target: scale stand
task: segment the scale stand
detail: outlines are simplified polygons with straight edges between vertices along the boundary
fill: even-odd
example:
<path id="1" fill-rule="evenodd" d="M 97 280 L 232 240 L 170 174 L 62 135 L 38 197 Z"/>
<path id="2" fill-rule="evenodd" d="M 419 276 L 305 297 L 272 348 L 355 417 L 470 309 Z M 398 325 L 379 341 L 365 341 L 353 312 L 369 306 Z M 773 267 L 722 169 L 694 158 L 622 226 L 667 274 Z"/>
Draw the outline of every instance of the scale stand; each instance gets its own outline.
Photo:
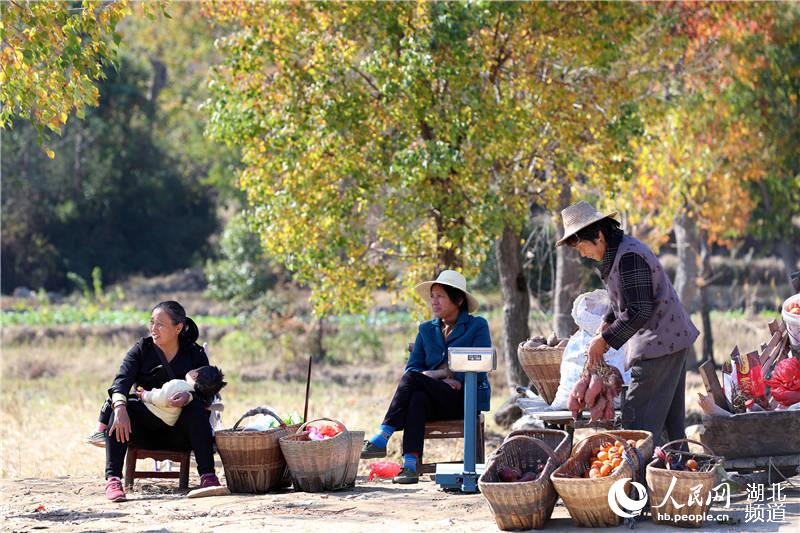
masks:
<path id="1" fill-rule="evenodd" d="M 434 481 L 445 490 L 452 490 L 464 493 L 478 493 L 477 479 L 485 469 L 485 464 L 476 464 L 477 396 L 477 373 L 482 372 L 490 372 L 495 370 L 497 363 L 495 350 L 491 347 L 477 347 L 469 348 L 453 347 L 448 349 L 448 365 L 451 372 L 464 372 L 464 464 L 437 464 Z"/>

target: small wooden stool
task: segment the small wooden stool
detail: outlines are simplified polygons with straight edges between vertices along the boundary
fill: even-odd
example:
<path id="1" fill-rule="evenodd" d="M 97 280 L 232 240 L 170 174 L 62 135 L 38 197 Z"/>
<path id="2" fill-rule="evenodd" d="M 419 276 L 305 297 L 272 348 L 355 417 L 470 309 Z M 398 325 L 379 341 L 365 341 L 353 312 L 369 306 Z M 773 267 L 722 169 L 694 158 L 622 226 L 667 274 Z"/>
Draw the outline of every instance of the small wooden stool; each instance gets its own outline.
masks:
<path id="1" fill-rule="evenodd" d="M 455 420 L 429 421 L 425 424 L 424 440 L 440 439 L 464 438 L 464 422 L 462 418 Z M 479 413 L 476 428 L 476 463 L 480 464 L 485 462 L 485 446 L 484 429 L 485 421 L 483 413 Z M 419 462 L 418 467 L 418 473 L 431 473 L 435 472 L 437 463 L 425 463 Z M 463 458 L 459 461 L 439 462 L 442 463 L 459 463 L 463 462 Z"/>
<path id="2" fill-rule="evenodd" d="M 179 489 L 188 489 L 189 469 L 191 451 L 150 450 L 129 446 L 127 450 L 124 483 L 126 489 L 131 488 L 136 478 L 164 478 L 179 479 Z M 136 471 L 136 461 L 139 459 L 146 459 L 148 458 L 158 461 L 164 461 L 169 460 L 180 464 L 180 472 L 140 471 Z"/>

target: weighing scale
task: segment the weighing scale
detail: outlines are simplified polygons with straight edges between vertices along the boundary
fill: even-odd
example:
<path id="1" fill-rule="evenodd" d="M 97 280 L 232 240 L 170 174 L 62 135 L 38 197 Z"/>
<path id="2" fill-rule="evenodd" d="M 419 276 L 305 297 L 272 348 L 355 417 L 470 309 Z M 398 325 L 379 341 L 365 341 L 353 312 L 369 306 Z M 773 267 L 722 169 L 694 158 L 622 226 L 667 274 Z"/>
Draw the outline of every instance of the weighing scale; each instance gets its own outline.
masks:
<path id="1" fill-rule="evenodd" d="M 435 482 L 446 490 L 456 490 L 466 493 L 478 493 L 477 479 L 485 469 L 485 464 L 476 464 L 477 394 L 477 373 L 482 372 L 490 372 L 495 370 L 497 365 L 496 353 L 493 347 L 451 347 L 448 351 L 448 367 L 453 372 L 461 372 L 465 373 L 464 386 L 464 464 L 437 464 L 435 475 Z"/>

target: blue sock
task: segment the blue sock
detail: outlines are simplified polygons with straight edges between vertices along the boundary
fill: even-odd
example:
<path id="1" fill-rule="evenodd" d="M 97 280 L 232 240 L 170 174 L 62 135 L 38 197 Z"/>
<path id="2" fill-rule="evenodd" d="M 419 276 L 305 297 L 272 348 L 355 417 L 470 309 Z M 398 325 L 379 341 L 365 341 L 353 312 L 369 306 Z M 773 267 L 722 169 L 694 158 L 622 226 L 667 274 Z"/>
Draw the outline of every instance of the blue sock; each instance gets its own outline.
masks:
<path id="1" fill-rule="evenodd" d="M 417 467 L 417 462 L 418 454 L 414 453 L 405 453 L 403 456 L 404 463 L 403 464 L 403 468 L 406 468 L 416 473 Z"/>
<path id="2" fill-rule="evenodd" d="M 389 438 L 390 438 L 396 429 L 392 427 L 387 425 L 380 425 L 378 433 L 369 439 L 371 443 L 380 448 L 386 448 L 388 443 Z"/>

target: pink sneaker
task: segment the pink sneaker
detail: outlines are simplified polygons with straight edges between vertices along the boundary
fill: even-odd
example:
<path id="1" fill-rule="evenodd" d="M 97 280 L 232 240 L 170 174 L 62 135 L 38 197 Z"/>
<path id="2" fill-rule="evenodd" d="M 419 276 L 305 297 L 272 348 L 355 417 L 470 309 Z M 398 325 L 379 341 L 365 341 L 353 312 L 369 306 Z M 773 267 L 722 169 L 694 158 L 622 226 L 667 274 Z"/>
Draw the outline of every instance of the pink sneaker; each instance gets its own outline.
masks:
<path id="1" fill-rule="evenodd" d="M 116 477 L 112 477 L 107 480 L 106 486 L 105 493 L 107 499 L 113 502 L 119 502 L 126 501 L 126 496 L 123 490 L 122 483 L 120 479 Z"/>
<path id="2" fill-rule="evenodd" d="M 201 475 L 200 479 L 201 483 L 200 487 L 203 488 L 213 487 L 217 487 L 222 486 L 220 482 L 215 473 L 208 473 Z"/>

